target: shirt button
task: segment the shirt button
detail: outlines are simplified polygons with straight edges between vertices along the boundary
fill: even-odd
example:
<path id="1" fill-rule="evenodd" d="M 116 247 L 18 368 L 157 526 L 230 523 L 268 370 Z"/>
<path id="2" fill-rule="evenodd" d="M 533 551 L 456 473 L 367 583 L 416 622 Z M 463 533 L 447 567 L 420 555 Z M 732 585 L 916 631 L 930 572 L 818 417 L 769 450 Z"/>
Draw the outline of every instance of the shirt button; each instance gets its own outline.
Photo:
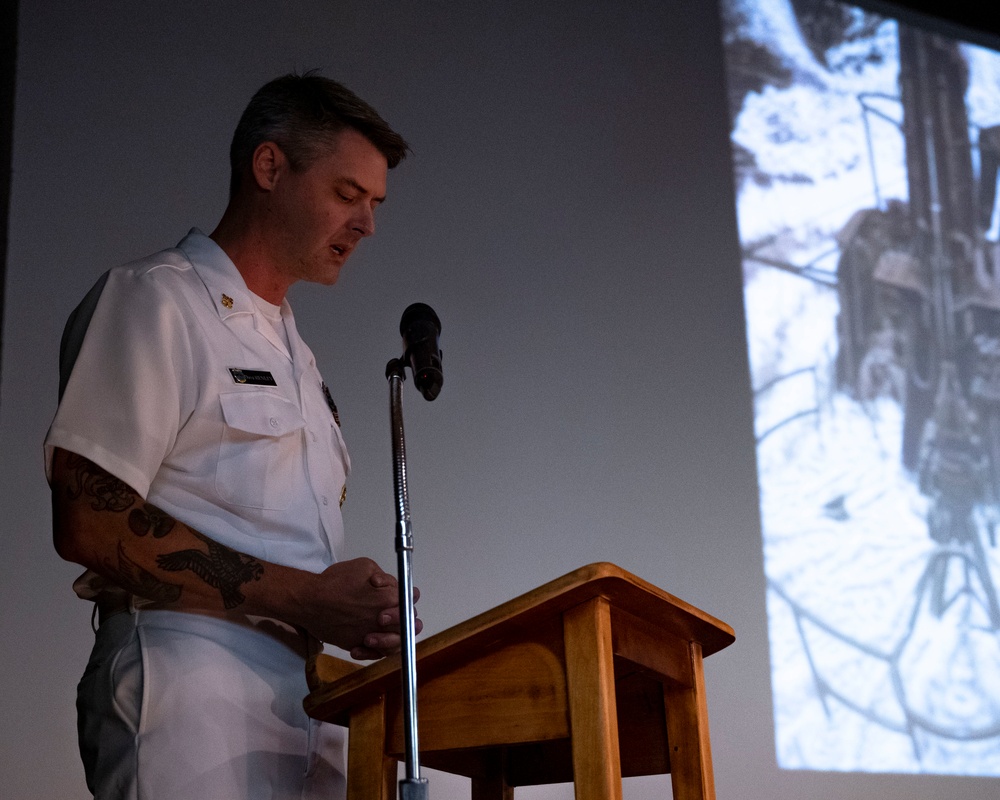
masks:
<path id="1" fill-rule="evenodd" d="M 324 495 L 323 497 L 322 495 L 322 502 L 324 506 L 327 506 L 329 503 L 328 497 Z"/>
<path id="2" fill-rule="evenodd" d="M 278 426 L 278 421 L 276 418 L 272 417 L 269 419 L 269 423 L 272 428 L 277 428 Z"/>
<path id="3" fill-rule="evenodd" d="M 314 442 L 316 442 L 318 441 L 318 437 L 314 431 L 311 435 Z"/>

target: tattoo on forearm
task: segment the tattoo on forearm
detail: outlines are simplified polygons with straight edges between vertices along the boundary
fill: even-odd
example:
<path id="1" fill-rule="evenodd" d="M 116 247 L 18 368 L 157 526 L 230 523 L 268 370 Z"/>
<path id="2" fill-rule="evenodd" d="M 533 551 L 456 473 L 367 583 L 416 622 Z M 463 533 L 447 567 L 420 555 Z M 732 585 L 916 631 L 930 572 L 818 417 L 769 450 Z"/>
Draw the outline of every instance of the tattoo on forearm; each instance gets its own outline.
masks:
<path id="1" fill-rule="evenodd" d="M 128 519 L 129 528 L 136 536 L 143 536 L 151 532 L 154 538 L 161 538 L 167 535 L 174 527 L 175 519 L 158 508 L 145 502 L 142 509 L 133 509 L 130 513 Z"/>
<path id="2" fill-rule="evenodd" d="M 124 547 L 119 541 L 118 548 L 118 562 L 117 567 L 109 563 L 106 564 L 109 573 L 114 576 L 116 583 L 130 592 L 142 598 L 158 602 L 169 603 L 179 599 L 182 592 L 182 586 L 159 580 L 154 574 L 140 566 L 126 556 Z"/>
<path id="3" fill-rule="evenodd" d="M 150 503 L 142 503 L 141 508 L 132 508 L 141 499 L 129 486 L 88 459 L 68 452 L 67 464 L 72 478 L 67 490 L 71 499 L 87 497 L 95 511 L 125 512 L 131 509 L 127 519 L 129 528 L 134 535 L 141 537 L 151 534 L 156 540 L 167 536 L 175 526 L 176 519 Z M 247 599 L 240 589 L 244 584 L 261 579 L 264 572 L 264 565 L 255 559 L 224 546 L 192 531 L 207 547 L 207 553 L 197 549 L 189 549 L 158 555 L 155 562 L 161 569 L 172 572 L 191 571 L 204 582 L 219 590 L 226 609 L 233 609 Z M 118 565 L 105 561 L 105 567 L 122 587 L 141 597 L 160 602 L 173 602 L 180 598 L 183 586 L 162 581 L 126 556 L 123 544 L 118 544 Z"/>
<path id="4" fill-rule="evenodd" d="M 136 496 L 129 486 L 88 459 L 73 453 L 68 453 L 67 465 L 71 472 L 73 480 L 68 488 L 68 493 L 71 499 L 76 499 L 82 495 L 90 498 L 92 510 L 101 511 L 123 512 L 135 504 Z"/>
<path id="5" fill-rule="evenodd" d="M 209 585 L 219 590 L 226 609 L 231 609 L 243 603 L 246 599 L 240 590 L 241 585 L 260 579 L 264 572 L 263 564 L 251 557 L 231 549 L 196 533 L 194 534 L 207 544 L 208 553 L 193 548 L 157 556 L 157 566 L 168 571 L 191 571 Z"/>

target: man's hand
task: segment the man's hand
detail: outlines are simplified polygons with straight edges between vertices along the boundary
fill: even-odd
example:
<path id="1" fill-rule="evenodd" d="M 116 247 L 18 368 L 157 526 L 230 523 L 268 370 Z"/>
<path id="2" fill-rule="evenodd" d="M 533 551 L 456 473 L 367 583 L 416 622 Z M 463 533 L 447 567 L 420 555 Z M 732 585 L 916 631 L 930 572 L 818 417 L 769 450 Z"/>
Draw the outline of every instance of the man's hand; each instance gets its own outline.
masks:
<path id="1" fill-rule="evenodd" d="M 296 592 L 302 607 L 297 623 L 321 640 L 349 651 L 353 659 L 374 659 L 397 653 L 400 647 L 400 612 L 396 578 L 383 571 L 372 559 L 360 558 L 331 565 L 322 573 L 305 582 L 301 592 Z M 418 618 L 415 622 L 415 632 L 420 633 L 423 624 Z M 419 590 L 414 589 L 414 600 L 419 599 Z"/>

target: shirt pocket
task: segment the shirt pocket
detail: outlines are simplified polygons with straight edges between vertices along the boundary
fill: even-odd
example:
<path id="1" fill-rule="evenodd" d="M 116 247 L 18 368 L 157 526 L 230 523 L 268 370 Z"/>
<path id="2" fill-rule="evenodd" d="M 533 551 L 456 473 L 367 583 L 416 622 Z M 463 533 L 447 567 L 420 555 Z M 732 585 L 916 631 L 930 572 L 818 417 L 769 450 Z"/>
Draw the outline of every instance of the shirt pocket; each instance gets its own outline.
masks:
<path id="1" fill-rule="evenodd" d="M 283 510 L 287 508 L 295 488 L 305 481 L 303 442 L 304 420 L 297 406 L 285 398 L 272 392 L 250 390 L 220 394 L 224 425 L 216 473 L 216 489 L 221 499 L 232 505 L 265 510 Z"/>

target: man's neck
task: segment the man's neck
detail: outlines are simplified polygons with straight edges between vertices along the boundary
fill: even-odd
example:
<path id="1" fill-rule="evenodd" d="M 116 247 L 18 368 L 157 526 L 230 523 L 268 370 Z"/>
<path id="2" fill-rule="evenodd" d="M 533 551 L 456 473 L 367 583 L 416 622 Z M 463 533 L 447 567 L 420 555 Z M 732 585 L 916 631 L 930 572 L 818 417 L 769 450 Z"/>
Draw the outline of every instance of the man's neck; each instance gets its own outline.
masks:
<path id="1" fill-rule="evenodd" d="M 271 267 L 268 259 L 266 243 L 244 216 L 230 206 L 210 236 L 224 251 L 237 268 L 251 292 L 275 305 L 280 305 L 290 284 L 282 280 Z"/>

